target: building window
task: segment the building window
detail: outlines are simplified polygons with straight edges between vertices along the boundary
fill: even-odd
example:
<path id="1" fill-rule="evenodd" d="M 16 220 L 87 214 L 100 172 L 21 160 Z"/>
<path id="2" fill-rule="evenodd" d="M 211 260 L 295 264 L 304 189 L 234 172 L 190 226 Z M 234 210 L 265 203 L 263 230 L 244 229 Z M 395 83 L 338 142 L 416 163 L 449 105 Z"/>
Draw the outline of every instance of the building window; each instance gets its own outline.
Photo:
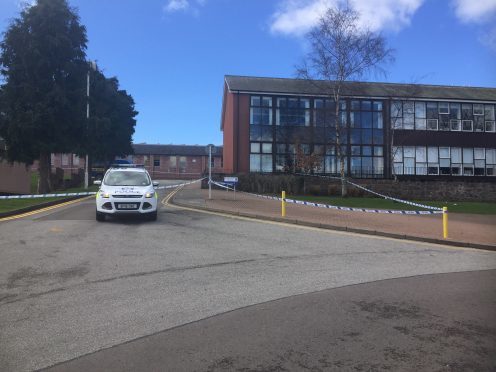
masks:
<path id="1" fill-rule="evenodd" d="M 487 121 L 485 122 L 486 132 L 495 132 L 495 121 L 493 120 L 491 121 Z"/>
<path id="2" fill-rule="evenodd" d="M 75 166 L 79 166 L 80 160 L 80 159 L 77 155 L 73 155 L 73 159 L 72 159 L 74 167 Z"/>
<path id="3" fill-rule="evenodd" d="M 310 99 L 298 98 L 294 98 L 277 98 L 276 125 L 287 126 L 310 126 Z"/>
<path id="4" fill-rule="evenodd" d="M 473 115 L 484 115 L 484 105 L 482 104 L 474 104 L 473 107 Z"/>
<path id="5" fill-rule="evenodd" d="M 440 102 L 439 105 L 439 114 L 449 114 L 450 112 L 450 108 L 449 103 L 445 102 Z"/>
<path id="6" fill-rule="evenodd" d="M 467 131 L 472 132 L 473 130 L 473 121 L 471 120 L 462 120 L 462 129 L 463 131 Z"/>
<path id="7" fill-rule="evenodd" d="M 177 157 L 175 156 L 170 156 L 169 161 L 169 172 L 176 172 L 177 170 Z"/>
<path id="8" fill-rule="evenodd" d="M 272 154 L 272 143 L 262 143 L 262 153 L 265 153 Z"/>
<path id="9" fill-rule="evenodd" d="M 427 119 L 427 130 L 438 130 L 438 119 Z"/>
<path id="10" fill-rule="evenodd" d="M 154 158 L 154 167 L 160 167 L 160 158 Z"/>
<path id="11" fill-rule="evenodd" d="M 474 116 L 474 131 L 477 132 L 484 132 L 484 116 L 480 115 L 476 116 Z"/>
<path id="12" fill-rule="evenodd" d="M 187 158 L 183 156 L 179 157 L 179 170 L 181 173 L 185 173 L 187 168 Z"/>
<path id="13" fill-rule="evenodd" d="M 452 131 L 461 131 L 461 120 L 455 119 L 451 119 L 450 122 L 450 126 Z"/>
<path id="14" fill-rule="evenodd" d="M 272 125 L 272 98 L 265 96 L 251 96 L 250 120 L 250 124 L 259 125 Z"/>
<path id="15" fill-rule="evenodd" d="M 260 153 L 260 143 L 253 143 L 253 141 L 250 145 L 250 152 L 253 153 Z"/>
<path id="16" fill-rule="evenodd" d="M 67 154 L 62 154 L 61 159 L 62 157 L 61 164 L 63 166 L 68 166 L 69 164 L 69 155 Z"/>
<path id="17" fill-rule="evenodd" d="M 486 149 L 486 175 L 489 176 L 496 176 L 496 149 Z"/>
<path id="18" fill-rule="evenodd" d="M 335 126 L 335 101 L 328 99 L 314 99 L 314 126 L 319 127 L 326 127 Z"/>
<path id="19" fill-rule="evenodd" d="M 394 129 L 402 129 L 403 127 L 403 111 L 402 102 L 400 101 L 393 101 L 391 104 L 391 128 Z"/>

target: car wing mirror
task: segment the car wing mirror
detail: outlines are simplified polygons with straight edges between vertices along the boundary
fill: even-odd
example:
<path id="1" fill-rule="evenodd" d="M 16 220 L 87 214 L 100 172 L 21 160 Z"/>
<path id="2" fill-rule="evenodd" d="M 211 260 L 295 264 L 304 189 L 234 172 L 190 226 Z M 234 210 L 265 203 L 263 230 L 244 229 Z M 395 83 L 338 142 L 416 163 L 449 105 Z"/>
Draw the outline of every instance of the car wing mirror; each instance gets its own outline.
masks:
<path id="1" fill-rule="evenodd" d="M 159 186 L 159 182 L 157 181 L 153 181 L 153 185 L 154 187 Z"/>

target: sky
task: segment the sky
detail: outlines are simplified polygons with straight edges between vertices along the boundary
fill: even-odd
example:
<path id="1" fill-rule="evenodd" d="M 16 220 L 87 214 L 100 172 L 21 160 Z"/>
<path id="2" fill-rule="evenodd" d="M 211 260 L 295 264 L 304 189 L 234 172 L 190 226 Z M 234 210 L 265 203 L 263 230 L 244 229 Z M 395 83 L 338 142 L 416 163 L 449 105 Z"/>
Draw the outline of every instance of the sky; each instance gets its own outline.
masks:
<path id="1" fill-rule="evenodd" d="M 86 26 L 89 39 L 87 53 L 89 59 L 94 60 L 107 76 L 116 76 L 122 85 L 135 99 L 138 115 L 134 142 L 157 144 L 222 144 L 222 133 L 220 127 L 224 75 L 238 75 L 272 77 L 295 77 L 295 66 L 301 62 L 308 50 L 305 34 L 314 26 L 325 9 L 335 5 L 341 0 L 68 0 L 78 13 L 82 24 Z M 384 35 L 390 48 L 395 49 L 395 62 L 385 66 L 387 76 L 368 76 L 363 80 L 376 81 L 448 85 L 496 87 L 496 0 L 349 0 L 349 4 L 361 13 L 360 24 Z M 18 17 L 23 0 L 0 0 L 0 32 L 4 33 L 12 19 Z"/>

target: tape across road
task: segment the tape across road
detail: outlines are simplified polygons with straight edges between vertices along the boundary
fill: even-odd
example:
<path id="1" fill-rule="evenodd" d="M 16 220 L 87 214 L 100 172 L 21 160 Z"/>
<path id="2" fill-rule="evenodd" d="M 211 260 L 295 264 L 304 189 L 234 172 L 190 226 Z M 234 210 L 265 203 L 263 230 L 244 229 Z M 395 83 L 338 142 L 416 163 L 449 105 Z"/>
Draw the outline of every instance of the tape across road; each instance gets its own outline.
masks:
<path id="1" fill-rule="evenodd" d="M 206 177 L 192 181 L 184 183 L 172 185 L 160 186 L 155 187 L 155 190 L 159 190 L 166 189 L 175 188 L 192 184 L 200 182 L 207 178 L 208 177 Z"/>
<path id="2" fill-rule="evenodd" d="M 431 210 L 442 211 L 442 208 L 430 206 L 401 199 L 388 196 L 371 190 L 353 182 L 346 180 L 347 183 L 358 188 L 375 195 L 383 198 L 401 203 L 418 207 Z M 321 178 L 328 179 L 341 180 L 341 177 L 326 176 L 318 175 L 310 175 L 306 174 L 296 173 L 296 175 L 316 177 Z"/>
<path id="3" fill-rule="evenodd" d="M 249 195 L 270 200 L 283 201 L 289 203 L 308 206 L 313 207 L 330 209 L 346 211 L 355 211 L 368 213 L 391 214 L 416 215 L 421 215 L 442 214 L 444 210 L 440 209 L 424 211 L 404 210 L 393 210 L 375 209 L 359 208 L 338 206 L 320 203 L 310 202 L 292 199 L 287 198 L 283 199 L 280 197 L 272 196 L 250 193 L 242 192 Z M 225 189 L 234 190 L 225 184 L 219 182 L 211 181 L 211 183 L 215 185 Z M 422 206 L 416 203 L 412 204 L 421 207 Z"/>
<path id="4" fill-rule="evenodd" d="M 30 194 L 20 195 L 0 196 L 0 200 L 13 199 L 35 199 L 39 198 L 60 197 L 84 196 L 96 195 L 96 192 L 78 192 L 74 193 L 64 193 L 42 194 Z M 158 190 L 175 188 L 195 183 L 199 182 L 205 179 L 206 177 L 204 178 L 179 184 L 160 186 L 155 187 L 155 190 Z"/>
<path id="5" fill-rule="evenodd" d="M 441 210 L 416 211 L 412 210 L 394 210 L 372 209 L 362 208 L 348 207 L 338 206 L 320 203 L 310 202 L 304 201 L 285 198 L 284 202 L 314 207 L 323 208 L 346 211 L 354 211 L 370 213 L 389 214 L 420 215 L 441 214 L 444 212 Z M 254 194 L 249 194 L 251 195 L 267 199 L 275 200 L 279 201 L 283 201 L 283 199 L 279 197 L 268 196 L 264 195 Z"/>
<path id="6" fill-rule="evenodd" d="M 0 200 L 11 199 L 30 199 L 39 198 L 58 197 L 79 196 L 83 196 L 94 195 L 97 193 L 95 192 L 78 192 L 76 193 L 65 193 L 43 194 L 34 194 L 16 195 L 4 196 L 0 196 Z"/>

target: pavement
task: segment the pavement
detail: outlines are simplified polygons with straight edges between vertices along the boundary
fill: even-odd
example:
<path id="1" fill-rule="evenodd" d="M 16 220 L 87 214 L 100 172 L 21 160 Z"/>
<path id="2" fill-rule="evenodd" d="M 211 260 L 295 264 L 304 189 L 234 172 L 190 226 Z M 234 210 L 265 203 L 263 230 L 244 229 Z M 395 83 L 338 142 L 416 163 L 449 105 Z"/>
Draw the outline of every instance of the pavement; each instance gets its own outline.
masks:
<path id="1" fill-rule="evenodd" d="M 281 218 L 281 202 L 258 197 L 245 193 L 228 191 L 216 189 L 212 191 L 212 199 L 208 199 L 208 189 L 201 189 L 198 184 L 180 190 L 174 197 L 173 202 L 179 205 L 205 209 L 221 212 L 287 222 L 325 228 L 344 230 L 362 233 L 456 245 L 496 250 L 496 215 L 482 215 L 453 213 L 449 215 L 449 230 L 448 239 L 443 239 L 442 214 L 424 215 L 376 214 L 352 211 L 333 210 L 286 203 L 286 218 Z M 408 204 L 404 207 L 408 211 Z"/>
<path id="2" fill-rule="evenodd" d="M 405 342 L 405 349 L 418 361 L 429 347 L 420 345 L 434 343 L 432 354 L 441 353 L 436 366 L 454 358 L 452 352 L 464 350 L 457 360 L 457 366 L 472 365 L 485 369 L 494 358 L 491 331 L 494 327 L 484 314 L 494 312 L 494 279 L 484 274 L 496 270 L 496 252 L 370 236 L 184 209 L 166 204 L 165 193 L 161 192 L 162 203 L 156 222 L 127 218 L 96 222 L 94 200 L 88 199 L 0 223 L 0 371 L 29 371 L 55 366 L 60 369 L 62 363 L 102 352 L 101 366 L 119 365 L 114 356 L 103 352 L 126 345 L 137 345 L 127 350 L 129 365 L 137 370 L 177 370 L 185 369 L 210 370 L 229 370 L 229 363 L 242 369 L 260 360 L 260 370 L 272 365 L 268 357 L 294 350 L 282 366 L 290 370 L 298 370 L 294 363 L 308 364 L 307 359 L 324 352 L 320 333 L 326 333 L 343 347 L 354 351 L 353 355 L 339 360 L 360 367 L 361 355 L 372 355 L 369 342 L 355 343 L 352 337 L 341 337 L 340 324 L 350 316 L 350 331 L 355 310 L 365 316 L 363 322 L 355 318 L 365 340 L 378 339 L 387 330 L 390 343 L 403 343 L 404 333 L 379 328 L 386 320 L 377 320 L 376 328 L 367 322 L 366 315 L 374 311 L 389 311 L 391 305 L 402 315 L 415 305 L 426 315 L 429 308 L 434 317 L 412 318 L 408 329 L 414 334 L 415 327 L 433 328 L 429 324 L 444 324 L 462 346 L 454 346 L 445 355 L 440 349 L 447 342 L 437 343 L 435 333 Z M 148 337 L 211 321 L 217 320 L 226 325 L 227 332 L 208 327 L 200 334 L 198 329 L 191 331 L 199 337 L 196 345 L 192 337 L 171 333 L 170 346 L 177 343 L 178 349 L 164 349 L 162 340 Z M 445 283 L 453 282 L 451 289 L 437 284 L 436 274 L 475 272 L 471 277 L 445 279 Z M 427 282 L 402 285 L 397 279 L 429 275 L 432 288 L 420 299 Z M 265 353 L 253 346 L 261 338 L 249 337 L 249 324 L 267 337 Z M 383 344 L 369 360 L 369 370 L 386 363 Z M 369 298 L 339 288 L 364 285 L 363 294 L 373 291 Z M 195 360 L 196 347 L 209 344 L 220 352 L 204 349 L 204 358 Z M 147 350 L 171 358 L 154 362 Z M 304 342 L 285 345 L 281 340 L 291 340 L 300 334 Z M 366 287 L 384 279 L 393 287 Z M 319 303 L 327 310 L 328 318 L 318 315 Z M 462 303 L 460 313 L 445 303 Z M 468 350 L 482 348 L 477 359 Z M 329 300 L 334 294 L 340 293 L 340 301 Z M 147 339 L 146 347 L 132 342 Z M 240 310 L 241 318 L 228 320 Z M 174 360 L 175 350 L 183 358 Z M 238 355 L 243 348 L 247 359 Z"/>

